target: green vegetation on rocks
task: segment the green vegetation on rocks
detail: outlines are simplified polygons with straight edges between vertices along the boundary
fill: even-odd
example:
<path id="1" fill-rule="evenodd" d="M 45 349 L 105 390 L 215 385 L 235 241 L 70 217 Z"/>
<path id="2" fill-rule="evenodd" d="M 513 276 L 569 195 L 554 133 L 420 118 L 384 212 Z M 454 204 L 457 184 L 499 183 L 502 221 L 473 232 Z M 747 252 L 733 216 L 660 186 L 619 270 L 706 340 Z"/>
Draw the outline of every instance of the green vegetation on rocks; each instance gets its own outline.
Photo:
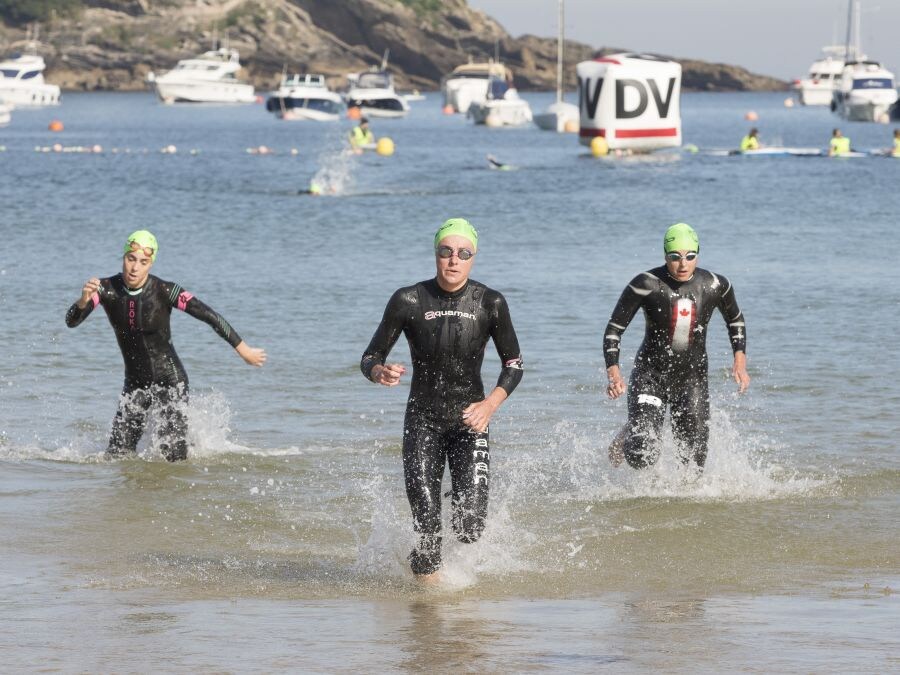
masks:
<path id="1" fill-rule="evenodd" d="M 82 0 L 0 0 L 0 16 L 7 23 L 11 25 L 19 25 L 36 21 L 48 21 L 58 16 L 63 17 L 73 16 L 84 6 Z"/>

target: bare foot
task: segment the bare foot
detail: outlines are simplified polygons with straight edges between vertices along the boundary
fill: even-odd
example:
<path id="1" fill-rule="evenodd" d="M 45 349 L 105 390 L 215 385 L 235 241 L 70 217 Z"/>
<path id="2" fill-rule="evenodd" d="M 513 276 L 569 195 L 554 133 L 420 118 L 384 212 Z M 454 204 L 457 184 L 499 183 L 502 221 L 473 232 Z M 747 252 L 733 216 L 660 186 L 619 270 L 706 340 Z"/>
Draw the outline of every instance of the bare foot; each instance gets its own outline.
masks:
<path id="1" fill-rule="evenodd" d="M 420 583 L 425 586 L 433 586 L 437 585 L 441 582 L 442 578 L 440 572 L 435 572 L 428 574 L 421 574 L 415 575 L 416 580 Z"/>
<path id="2" fill-rule="evenodd" d="M 625 424 L 620 430 L 609 446 L 608 453 L 609 460 L 613 467 L 619 467 L 625 459 L 624 452 L 624 444 L 626 439 L 628 427 Z"/>

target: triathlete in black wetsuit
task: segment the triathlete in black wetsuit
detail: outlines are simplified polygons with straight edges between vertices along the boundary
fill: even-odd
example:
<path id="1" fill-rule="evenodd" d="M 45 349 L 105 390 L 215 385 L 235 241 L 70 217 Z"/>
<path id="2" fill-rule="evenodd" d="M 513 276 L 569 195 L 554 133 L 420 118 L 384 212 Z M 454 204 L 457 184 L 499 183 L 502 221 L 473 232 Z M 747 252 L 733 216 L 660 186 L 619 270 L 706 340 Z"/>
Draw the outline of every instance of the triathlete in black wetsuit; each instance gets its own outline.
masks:
<path id="1" fill-rule="evenodd" d="M 383 318 L 361 360 L 362 373 L 372 381 L 389 386 L 397 385 L 406 368 L 399 364 L 385 364 L 385 360 L 402 332 L 410 345 L 413 373 L 404 426 L 403 454 L 405 482 L 419 543 L 410 556 L 411 568 L 416 575 L 428 575 L 437 571 L 441 563 L 441 484 L 445 463 L 449 463 L 452 487 L 452 527 L 459 540 L 467 544 L 478 540 L 484 528 L 487 512 L 489 482 L 489 420 L 500 404 L 515 388 L 523 375 L 521 354 L 506 302 L 502 294 L 468 278 L 477 244 L 477 233 L 465 219 L 450 219 L 435 236 L 437 278 L 395 291 L 388 304 Z M 496 387 L 486 399 L 480 372 L 487 340 L 493 339 L 503 365 Z"/>
<path id="2" fill-rule="evenodd" d="M 702 469 L 707 455 L 709 407 L 707 374 L 706 329 L 714 311 L 718 308 L 726 321 L 734 355 L 733 375 L 743 393 L 749 383 L 745 358 L 746 338 L 745 323 L 730 282 L 724 277 L 696 267 L 699 244 L 695 231 L 685 224 L 680 223 L 668 229 L 665 239 L 666 264 L 636 276 L 623 292 L 613 312 L 604 336 L 604 352 L 609 380 L 608 394 L 614 399 L 626 391 L 618 367 L 620 338 L 639 308 L 643 309 L 646 323 L 644 340 L 637 354 L 628 392 L 628 423 L 610 447 L 610 457 L 615 464 L 623 456 L 633 468 L 643 468 L 656 462 L 659 456 L 658 439 L 667 406 L 671 408 L 673 433 L 683 462 L 693 461 Z"/>
<path id="3" fill-rule="evenodd" d="M 154 236 L 146 231 L 136 231 L 127 240 L 122 273 L 109 278 L 88 280 L 83 289 L 81 298 L 69 308 L 65 319 L 68 327 L 75 327 L 87 318 L 97 305 L 102 305 L 115 332 L 125 364 L 125 381 L 119 407 L 114 420 L 106 454 L 111 457 L 134 452 L 145 427 L 148 409 L 155 404 L 160 406 L 164 421 L 161 431 L 161 450 L 168 461 L 184 460 L 187 456 L 186 423 L 183 410 L 188 398 L 188 377 L 171 342 L 170 315 L 174 307 L 207 323 L 251 365 L 261 365 L 265 360 L 265 351 L 249 347 L 220 315 L 175 283 L 164 281 L 148 273 L 159 250 Z"/>

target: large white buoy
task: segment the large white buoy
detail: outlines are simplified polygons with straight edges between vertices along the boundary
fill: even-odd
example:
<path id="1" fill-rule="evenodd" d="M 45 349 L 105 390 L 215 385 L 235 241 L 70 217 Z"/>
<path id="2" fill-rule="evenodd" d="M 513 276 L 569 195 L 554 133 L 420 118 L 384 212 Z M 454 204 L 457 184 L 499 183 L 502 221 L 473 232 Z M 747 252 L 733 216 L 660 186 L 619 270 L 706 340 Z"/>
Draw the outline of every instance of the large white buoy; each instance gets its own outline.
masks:
<path id="1" fill-rule="evenodd" d="M 651 55 L 623 53 L 581 62 L 576 67 L 579 87 L 580 143 L 590 146 L 592 139 L 599 136 L 605 137 L 609 150 L 625 150 L 646 151 L 669 147 L 679 147 L 682 142 L 680 108 L 681 67 L 678 63 Z"/>

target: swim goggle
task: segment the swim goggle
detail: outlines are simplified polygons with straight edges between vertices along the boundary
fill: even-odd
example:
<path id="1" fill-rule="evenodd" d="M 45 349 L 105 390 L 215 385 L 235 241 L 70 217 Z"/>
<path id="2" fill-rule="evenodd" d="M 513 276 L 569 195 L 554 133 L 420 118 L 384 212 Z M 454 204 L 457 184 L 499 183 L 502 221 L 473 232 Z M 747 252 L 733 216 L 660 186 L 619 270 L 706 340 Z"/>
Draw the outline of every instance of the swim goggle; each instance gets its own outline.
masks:
<path id="1" fill-rule="evenodd" d="M 455 253 L 460 260 L 467 261 L 472 258 L 475 254 L 471 249 L 465 248 L 460 248 L 454 251 L 453 247 L 445 246 L 440 246 L 436 248 L 437 256 L 444 259 L 450 259 Z"/>
<path id="2" fill-rule="evenodd" d="M 683 255 L 677 252 L 671 252 L 666 254 L 665 259 L 670 262 L 678 262 L 682 260 L 691 261 L 695 260 L 698 256 L 698 252 L 689 252 Z"/>
<path id="3" fill-rule="evenodd" d="M 154 249 L 150 247 L 142 246 L 136 241 L 132 240 L 127 244 L 132 252 L 142 251 L 147 257 L 152 257 L 154 253 Z"/>

